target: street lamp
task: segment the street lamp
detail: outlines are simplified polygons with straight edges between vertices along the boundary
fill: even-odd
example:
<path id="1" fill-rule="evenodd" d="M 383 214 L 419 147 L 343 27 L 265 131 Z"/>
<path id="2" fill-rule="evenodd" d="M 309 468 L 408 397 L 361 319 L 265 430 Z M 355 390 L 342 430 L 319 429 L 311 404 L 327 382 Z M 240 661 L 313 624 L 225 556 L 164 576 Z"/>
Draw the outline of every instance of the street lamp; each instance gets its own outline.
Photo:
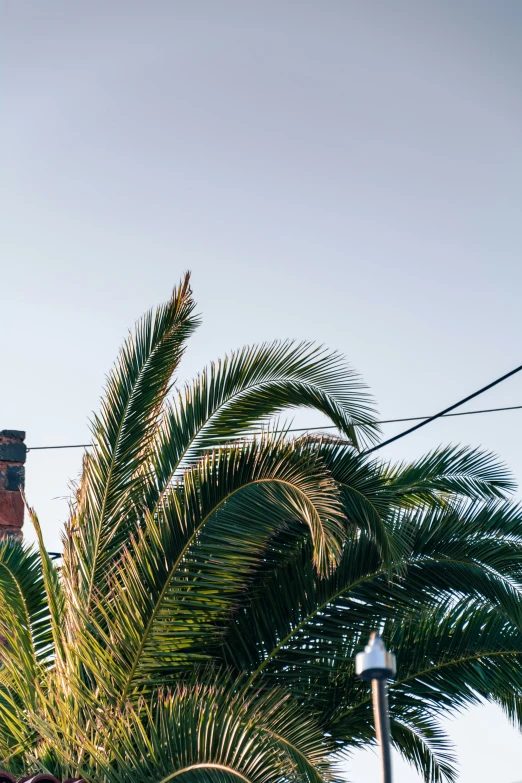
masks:
<path id="1" fill-rule="evenodd" d="M 381 749 L 382 773 L 382 783 L 392 783 L 391 764 L 390 726 L 389 721 L 386 680 L 394 677 L 396 672 L 396 660 L 394 654 L 386 650 L 383 640 L 377 632 L 373 632 L 370 637 L 369 643 L 364 650 L 356 655 L 355 662 L 356 674 L 363 679 L 372 682 L 373 709 L 377 740 Z"/>

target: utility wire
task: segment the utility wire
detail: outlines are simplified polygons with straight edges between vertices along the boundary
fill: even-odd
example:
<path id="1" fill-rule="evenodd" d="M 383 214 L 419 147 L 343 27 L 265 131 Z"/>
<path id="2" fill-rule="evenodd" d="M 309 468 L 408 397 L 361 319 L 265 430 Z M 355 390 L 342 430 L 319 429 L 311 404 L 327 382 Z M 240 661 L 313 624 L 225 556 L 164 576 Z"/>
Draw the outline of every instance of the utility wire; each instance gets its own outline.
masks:
<path id="1" fill-rule="evenodd" d="M 487 409 L 474 410 L 465 412 L 453 413 L 444 414 L 444 417 L 454 417 L 487 413 L 503 411 L 522 410 L 522 405 L 513 406 L 499 407 Z M 414 421 L 424 421 L 433 417 L 428 416 L 420 416 L 416 417 L 397 418 L 388 420 L 380 420 L 374 423 L 379 424 L 387 424 Z M 320 431 L 332 429 L 337 429 L 336 425 L 328 425 L 323 427 L 293 428 L 283 431 L 287 432 L 303 432 Z"/>
<path id="2" fill-rule="evenodd" d="M 407 434 L 425 423 L 440 417 L 454 417 L 499 412 L 517 410 L 522 410 L 522 405 L 499 407 L 455 413 L 440 413 L 433 416 L 406 417 L 387 420 L 381 420 L 375 423 L 382 424 L 386 424 L 416 421 L 420 421 L 423 423 L 400 434 L 394 438 L 384 442 L 373 449 L 379 448 L 384 445 Z M 68 449 L 75 448 L 90 448 L 93 444 L 73 444 L 69 445 L 43 446 L 31 447 L 26 451 L 43 450 Z M 321 431 L 338 428 L 334 425 L 326 425 L 326 426 L 295 428 L 284 430 L 284 432 L 304 432 Z M 281 429 L 274 432 L 283 432 Z M 456 404 L 458 405 L 463 404 L 463 402 Z M 453 407 L 447 410 L 452 410 L 454 406 Z"/>
<path id="3" fill-rule="evenodd" d="M 398 434 L 390 438 L 363 452 L 365 454 L 369 454 L 406 436 L 439 418 L 447 415 L 452 411 L 474 398 L 504 381 L 522 370 L 522 364 L 511 371 L 454 404 L 434 415 Z"/>
<path id="4" fill-rule="evenodd" d="M 28 447 L 27 452 L 38 450 L 53 450 L 60 449 L 83 448 L 88 448 L 92 447 L 92 444 L 72 444 L 68 445 L 58 445 L 46 446 Z"/>

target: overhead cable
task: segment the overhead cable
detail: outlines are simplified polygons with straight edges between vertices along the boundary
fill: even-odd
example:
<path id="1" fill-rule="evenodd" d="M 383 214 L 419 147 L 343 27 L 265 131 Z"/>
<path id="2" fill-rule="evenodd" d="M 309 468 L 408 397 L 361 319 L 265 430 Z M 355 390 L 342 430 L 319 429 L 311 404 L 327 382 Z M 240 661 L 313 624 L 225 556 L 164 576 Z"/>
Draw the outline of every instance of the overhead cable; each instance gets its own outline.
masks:
<path id="1" fill-rule="evenodd" d="M 440 413 L 433 416 L 428 416 L 408 417 L 377 421 L 376 424 L 388 424 L 415 421 L 420 421 L 422 423 L 380 444 L 372 450 L 375 450 L 390 442 L 399 438 L 435 419 L 441 417 L 446 418 L 482 414 L 505 411 L 522 410 L 522 405 L 517 405 L 467 411 L 456 413 Z M 42 450 L 71 449 L 76 448 L 91 448 L 93 444 L 68 444 L 66 445 L 34 446 L 27 449 L 27 451 Z M 322 431 L 334 429 L 339 429 L 334 425 L 327 425 L 325 426 L 295 428 L 285 429 L 284 432 L 303 432 Z M 274 432 L 282 432 L 280 429 Z M 454 406 L 447 410 L 452 410 Z"/>
<path id="2" fill-rule="evenodd" d="M 504 381 L 522 370 L 522 364 L 514 369 L 492 382 L 471 394 L 454 404 L 444 409 L 438 413 L 413 426 L 365 451 L 364 454 L 369 454 L 406 436 L 423 427 L 437 419 L 447 415 L 452 411 Z"/>

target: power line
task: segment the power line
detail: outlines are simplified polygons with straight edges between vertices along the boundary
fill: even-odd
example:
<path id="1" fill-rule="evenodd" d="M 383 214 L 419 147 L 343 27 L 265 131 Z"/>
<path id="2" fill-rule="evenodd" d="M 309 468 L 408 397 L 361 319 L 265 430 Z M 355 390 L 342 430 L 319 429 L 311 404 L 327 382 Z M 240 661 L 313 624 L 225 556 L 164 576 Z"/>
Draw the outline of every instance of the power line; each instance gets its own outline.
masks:
<path id="1" fill-rule="evenodd" d="M 452 411 L 474 398 L 504 381 L 522 370 L 522 364 L 511 371 L 454 404 L 434 415 L 400 433 L 365 451 L 364 454 L 369 454 L 406 436 L 437 419 L 447 415 Z"/>
<path id="2" fill-rule="evenodd" d="M 509 406 L 475 410 L 456 413 L 440 413 L 433 416 L 425 416 L 398 418 L 387 420 L 381 420 L 375 423 L 382 424 L 388 424 L 415 421 L 421 421 L 422 423 L 382 443 L 370 450 L 371 451 L 381 447 L 392 441 L 402 437 L 425 423 L 432 421 L 437 418 L 441 417 L 445 418 L 517 410 L 522 410 L 522 405 L 515 406 Z M 71 444 L 69 445 L 39 446 L 27 448 L 27 451 L 81 448 L 90 448 L 93 444 Z M 339 429 L 334 425 L 326 425 L 326 426 L 295 428 L 284 430 L 284 432 L 304 432 L 321 431 L 333 429 Z M 458 406 L 453 406 L 446 410 L 450 410 Z M 464 403 L 462 402 L 456 404 L 459 405 Z M 474 396 L 481 392 L 477 392 Z M 283 432 L 279 430 L 275 432 Z"/>
<path id="3" fill-rule="evenodd" d="M 26 452 L 37 450 L 53 450 L 60 449 L 83 448 L 91 448 L 93 444 L 69 444 L 67 445 L 58 445 L 46 446 L 28 447 Z"/>
<path id="4" fill-rule="evenodd" d="M 444 417 L 454 417 L 489 413 L 503 411 L 520 410 L 522 409 L 522 405 L 513 406 L 499 407 L 487 409 L 474 410 L 465 412 L 453 413 L 444 414 Z M 375 423 L 379 424 L 387 424 L 414 421 L 425 421 L 434 417 L 429 416 L 420 416 L 416 417 L 397 418 L 388 420 L 380 420 Z M 301 428 L 293 428 L 285 431 L 290 432 L 309 432 L 317 430 L 321 431 L 331 429 L 338 429 L 334 424 L 321 427 Z"/>

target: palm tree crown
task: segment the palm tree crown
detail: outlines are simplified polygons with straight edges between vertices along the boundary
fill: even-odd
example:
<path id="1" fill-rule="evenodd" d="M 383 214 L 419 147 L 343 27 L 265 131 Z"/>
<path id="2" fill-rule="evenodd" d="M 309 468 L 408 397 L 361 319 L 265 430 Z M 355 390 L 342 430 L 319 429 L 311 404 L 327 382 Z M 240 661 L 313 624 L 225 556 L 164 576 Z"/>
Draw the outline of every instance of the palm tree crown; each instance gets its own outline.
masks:
<path id="1" fill-rule="evenodd" d="M 5 637 L 0 670 L 0 753 L 3 767 L 15 774 L 37 770 L 109 783 L 127 780 L 194 783 L 324 783 L 339 779 L 339 758 L 373 739 L 369 687 L 354 678 L 353 658 L 372 630 L 379 627 L 398 658 L 398 675 L 389 692 L 394 745 L 430 781 L 455 779 L 453 751 L 438 722 L 440 716 L 486 698 L 497 702 L 517 724 L 522 720 L 521 508 L 505 499 L 514 486 L 510 474 L 489 455 L 469 448 L 441 448 L 411 464 L 391 465 L 361 451 L 379 438 L 372 402 L 363 384 L 340 356 L 308 343 L 278 342 L 239 350 L 207 368 L 191 383 L 176 385 L 175 375 L 187 341 L 198 323 L 187 275 L 166 304 L 145 316 L 123 345 L 92 425 L 93 447 L 86 458 L 63 538 L 62 566 L 56 569 L 44 549 L 38 518 L 30 512 L 40 542 L 37 550 L 6 539 L 0 545 L 0 632 Z M 275 420 L 299 405 L 320 411 L 339 429 L 337 437 L 293 437 Z"/>

